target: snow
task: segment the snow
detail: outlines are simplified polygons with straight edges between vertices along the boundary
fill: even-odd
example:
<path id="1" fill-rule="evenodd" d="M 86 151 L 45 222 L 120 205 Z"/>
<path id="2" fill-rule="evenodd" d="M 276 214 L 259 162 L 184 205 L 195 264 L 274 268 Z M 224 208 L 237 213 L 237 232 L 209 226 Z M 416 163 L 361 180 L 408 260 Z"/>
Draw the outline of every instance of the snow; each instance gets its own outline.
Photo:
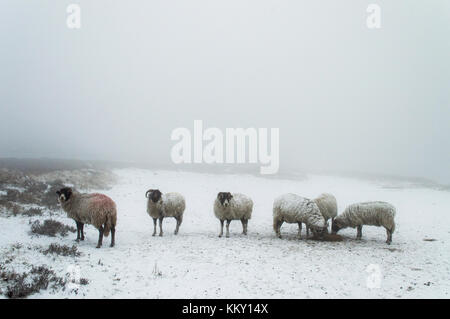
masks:
<path id="1" fill-rule="evenodd" d="M 76 245 L 83 255 L 74 258 L 41 254 L 35 247 L 47 248 L 50 243 L 73 245 L 76 234 L 56 238 L 29 236 L 29 217 L 0 217 L 0 255 L 15 257 L 11 264 L 19 271 L 24 261 L 37 265 L 50 265 L 59 276 L 64 276 L 73 266 L 78 267 L 81 277 L 89 279 L 89 284 L 79 287 L 77 295 L 73 290 L 57 291 L 42 291 L 29 298 L 292 298 L 448 298 L 450 290 L 450 230 L 449 226 L 450 192 L 418 187 L 410 188 L 393 188 L 360 179 L 318 175 L 311 175 L 305 180 L 285 180 L 246 175 L 220 175 L 170 171 L 153 171 L 138 169 L 120 169 L 113 172 L 120 177 L 117 185 L 104 193 L 116 201 L 118 209 L 118 221 L 116 233 L 116 247 L 109 248 L 110 238 L 105 238 L 102 249 L 95 249 L 98 231 L 91 226 L 85 227 L 86 240 Z M 350 203 L 379 200 L 392 203 L 397 209 L 397 226 L 392 245 L 385 245 L 386 235 L 384 228 L 364 226 L 362 241 L 355 241 L 356 230 L 350 228 L 339 232 L 345 237 L 343 242 L 321 242 L 304 239 L 305 229 L 301 240 L 297 239 L 297 225 L 284 224 L 281 229 L 283 239 L 276 238 L 272 226 L 272 205 L 275 198 L 284 193 L 295 193 L 308 198 L 313 198 L 324 192 L 332 193 L 337 199 L 339 213 Z M 158 188 L 163 192 L 180 192 L 186 199 L 186 208 L 179 234 L 174 236 L 175 220 L 170 218 L 164 220 L 164 237 L 152 237 L 153 222 L 146 212 L 145 191 L 150 188 Z M 255 204 L 252 217 L 248 225 L 248 236 L 243 235 L 240 221 L 233 221 L 230 226 L 231 238 L 218 238 L 220 224 L 213 214 L 213 203 L 219 191 L 239 192 L 250 196 Z M 69 225 L 76 225 L 62 213 L 55 218 Z M 10 249 L 16 242 L 24 246 L 19 249 Z"/>

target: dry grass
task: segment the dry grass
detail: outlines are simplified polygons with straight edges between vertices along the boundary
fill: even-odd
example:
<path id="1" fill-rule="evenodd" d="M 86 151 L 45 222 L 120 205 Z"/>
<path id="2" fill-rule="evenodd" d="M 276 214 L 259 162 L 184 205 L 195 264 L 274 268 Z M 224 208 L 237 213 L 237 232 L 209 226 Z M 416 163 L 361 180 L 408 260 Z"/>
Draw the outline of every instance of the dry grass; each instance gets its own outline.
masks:
<path id="1" fill-rule="evenodd" d="M 52 237 L 55 237 L 58 233 L 62 236 L 67 236 L 69 231 L 74 233 L 77 230 L 73 227 L 69 226 L 62 224 L 62 223 L 55 220 L 50 219 L 46 219 L 42 224 L 39 220 L 34 221 L 31 225 L 31 233 L 39 235 L 44 235 Z"/>
<path id="2" fill-rule="evenodd" d="M 0 266 L 0 279 L 8 284 L 4 294 L 9 298 L 24 298 L 41 290 L 51 288 L 53 289 L 64 288 L 66 284 L 66 280 L 55 275 L 54 271 L 44 266 L 40 266 L 38 267 L 32 266 L 31 271 L 24 273 L 17 273 L 14 271 L 1 270 Z"/>
<path id="3" fill-rule="evenodd" d="M 57 200 L 56 191 L 68 185 L 73 185 L 78 189 L 104 189 L 109 188 L 116 182 L 116 176 L 107 170 L 86 169 L 88 168 L 57 170 L 46 166 L 40 169 L 36 168 L 27 170 L 23 165 L 27 164 L 32 166 L 32 162 L 28 163 L 24 162 L 22 166 L 19 166 L 21 170 L 9 168 L 0 168 L 0 212 L 7 216 L 16 215 L 34 216 L 41 214 L 36 210 L 32 210 L 23 208 L 24 205 L 33 205 L 51 211 L 58 211 L 60 207 Z M 10 166 L 15 163 L 9 163 Z"/>
<path id="4" fill-rule="evenodd" d="M 313 240 L 323 241 L 332 242 L 338 242 L 343 241 L 343 237 L 337 234 L 323 233 L 325 234 L 323 234 L 319 236 L 314 236 L 310 238 Z"/>
<path id="5" fill-rule="evenodd" d="M 74 245 L 70 247 L 66 245 L 61 245 L 54 243 L 53 243 L 49 245 L 48 249 L 41 251 L 45 255 L 49 254 L 63 256 L 79 257 L 81 254 L 78 250 L 76 246 Z"/>

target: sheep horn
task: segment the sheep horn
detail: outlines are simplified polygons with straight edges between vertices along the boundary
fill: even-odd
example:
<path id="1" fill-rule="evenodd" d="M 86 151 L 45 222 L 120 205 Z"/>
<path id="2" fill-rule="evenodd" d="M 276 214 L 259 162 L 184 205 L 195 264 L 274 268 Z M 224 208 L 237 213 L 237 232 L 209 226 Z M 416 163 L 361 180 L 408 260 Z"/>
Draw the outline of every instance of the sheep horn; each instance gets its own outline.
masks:
<path id="1" fill-rule="evenodd" d="M 148 193 L 150 193 L 154 190 L 150 189 L 146 192 L 145 197 L 148 198 Z"/>

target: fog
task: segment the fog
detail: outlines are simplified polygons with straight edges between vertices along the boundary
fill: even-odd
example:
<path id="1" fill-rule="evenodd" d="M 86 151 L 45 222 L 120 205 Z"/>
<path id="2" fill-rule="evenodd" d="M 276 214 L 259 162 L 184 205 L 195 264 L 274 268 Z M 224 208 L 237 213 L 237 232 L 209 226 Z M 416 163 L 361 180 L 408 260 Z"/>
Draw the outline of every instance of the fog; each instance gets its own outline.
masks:
<path id="1" fill-rule="evenodd" d="M 44 157 L 125 161 L 164 165 L 171 163 L 171 132 L 178 127 L 193 129 L 194 120 L 202 120 L 205 127 L 230 128 L 280 128 L 280 171 L 349 171 L 428 178 L 450 184 L 450 61 L 450 1 L 338 1 L 234 0 L 108 1 L 33 1 L 3 0 L 0 5 L 0 157 Z M 366 27 L 367 5 L 374 2 L 381 6 L 381 29 L 370 29 Z M 68 29 L 66 7 L 73 2 L 81 5 L 81 29 Z"/>

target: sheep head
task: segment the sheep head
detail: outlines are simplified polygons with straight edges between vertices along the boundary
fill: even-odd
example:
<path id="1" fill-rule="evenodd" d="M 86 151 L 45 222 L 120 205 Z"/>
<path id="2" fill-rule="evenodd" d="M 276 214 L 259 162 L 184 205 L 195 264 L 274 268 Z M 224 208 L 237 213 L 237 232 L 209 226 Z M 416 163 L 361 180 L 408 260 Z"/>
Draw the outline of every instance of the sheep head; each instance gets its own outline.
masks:
<path id="1" fill-rule="evenodd" d="M 64 187 L 66 188 L 62 188 L 55 193 L 58 195 L 58 200 L 60 203 L 67 202 L 71 197 L 73 193 L 72 189 L 69 187 Z"/>
<path id="2" fill-rule="evenodd" d="M 153 201 L 151 202 L 157 203 L 161 198 L 162 194 L 157 188 L 156 190 L 152 190 L 150 193 L 149 198 Z"/>
<path id="3" fill-rule="evenodd" d="M 145 194 L 145 197 L 148 198 L 149 198 L 149 192 L 151 194 L 154 190 L 153 189 L 149 189 Z"/>
<path id="4" fill-rule="evenodd" d="M 222 206 L 227 207 L 228 207 L 230 201 L 233 197 L 231 193 L 229 192 L 219 192 L 217 196 L 217 197 L 220 202 Z"/>
<path id="5" fill-rule="evenodd" d="M 332 222 L 332 233 L 335 234 L 341 229 L 343 228 L 343 225 L 340 224 L 338 219 L 335 218 Z"/>

